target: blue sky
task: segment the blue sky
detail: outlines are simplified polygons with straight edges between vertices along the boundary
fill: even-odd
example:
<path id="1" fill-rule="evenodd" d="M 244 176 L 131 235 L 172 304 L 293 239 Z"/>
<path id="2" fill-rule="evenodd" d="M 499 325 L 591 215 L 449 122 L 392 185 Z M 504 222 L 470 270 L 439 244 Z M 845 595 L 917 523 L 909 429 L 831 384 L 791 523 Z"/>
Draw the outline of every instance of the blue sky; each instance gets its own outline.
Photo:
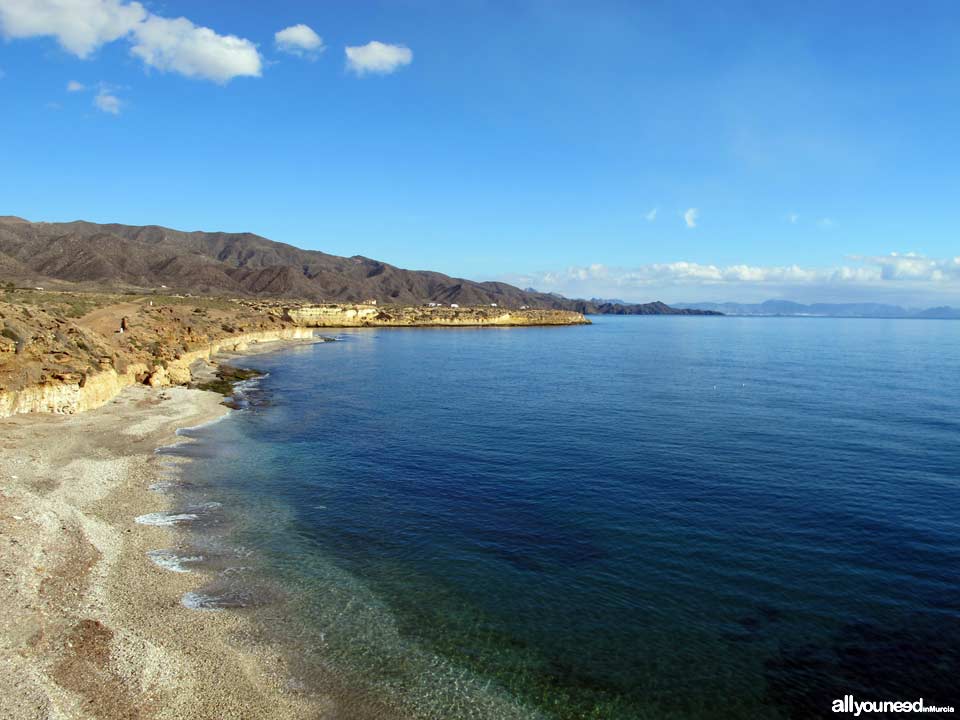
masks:
<path id="1" fill-rule="evenodd" d="M 924 304 L 960 301 L 960 244 L 955 227 L 960 188 L 955 158 L 960 157 L 960 6 L 950 2 L 581 2 L 517 0 L 262 2 L 246 1 L 0 0 L 0 212 L 42 221 L 76 219 L 253 232 L 300 246 L 480 279 L 502 279 L 572 295 L 673 300 L 874 300 Z"/>

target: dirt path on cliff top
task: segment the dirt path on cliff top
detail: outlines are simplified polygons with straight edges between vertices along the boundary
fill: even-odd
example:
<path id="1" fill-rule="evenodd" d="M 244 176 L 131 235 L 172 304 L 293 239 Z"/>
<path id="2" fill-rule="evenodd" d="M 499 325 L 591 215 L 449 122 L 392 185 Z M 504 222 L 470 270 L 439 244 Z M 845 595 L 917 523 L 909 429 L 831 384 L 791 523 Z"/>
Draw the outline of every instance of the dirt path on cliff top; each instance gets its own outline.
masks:
<path id="1" fill-rule="evenodd" d="M 93 310 L 77 320 L 76 324 L 100 334 L 108 339 L 119 327 L 123 317 L 130 317 L 138 311 L 143 301 L 135 301 L 115 304 Z"/>

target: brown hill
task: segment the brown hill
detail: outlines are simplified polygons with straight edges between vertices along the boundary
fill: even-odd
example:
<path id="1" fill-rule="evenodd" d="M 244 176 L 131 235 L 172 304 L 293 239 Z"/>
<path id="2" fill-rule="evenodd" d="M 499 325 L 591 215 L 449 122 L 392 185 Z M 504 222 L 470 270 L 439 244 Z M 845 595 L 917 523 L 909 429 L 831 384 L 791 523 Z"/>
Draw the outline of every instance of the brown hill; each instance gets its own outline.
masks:
<path id="1" fill-rule="evenodd" d="M 0 217 L 0 282 L 28 283 L 64 281 L 93 289 L 166 290 L 203 295 L 248 296 L 355 302 L 371 299 L 394 304 L 448 303 L 563 309 L 588 313 L 665 314 L 680 313 L 662 304 L 601 306 L 552 294 L 526 291 L 501 282 L 477 282 L 428 271 L 410 271 L 361 256 L 339 257 L 318 251 L 304 250 L 248 233 L 184 232 L 158 226 L 134 226 L 77 221 L 66 223 L 33 223 L 14 216 Z"/>

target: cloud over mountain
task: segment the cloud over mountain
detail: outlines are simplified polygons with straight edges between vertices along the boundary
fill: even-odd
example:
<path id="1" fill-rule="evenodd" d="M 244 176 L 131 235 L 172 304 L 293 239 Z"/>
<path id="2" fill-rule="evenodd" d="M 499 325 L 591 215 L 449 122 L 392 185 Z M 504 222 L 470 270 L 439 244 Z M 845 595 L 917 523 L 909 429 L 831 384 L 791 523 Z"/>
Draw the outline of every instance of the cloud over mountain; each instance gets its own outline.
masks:
<path id="1" fill-rule="evenodd" d="M 628 300 L 643 300 L 650 297 L 662 297 L 672 302 L 692 298 L 749 299 L 775 296 L 820 298 L 824 297 L 843 298 L 899 297 L 905 302 L 941 302 L 960 299 L 960 257 L 932 258 L 913 253 L 892 253 L 887 255 L 848 257 L 848 264 L 826 267 L 806 267 L 798 265 L 772 266 L 742 264 L 720 265 L 689 262 L 654 263 L 631 268 L 620 268 L 599 264 L 569 268 L 565 270 L 505 277 L 508 282 L 575 297 L 622 297 Z"/>

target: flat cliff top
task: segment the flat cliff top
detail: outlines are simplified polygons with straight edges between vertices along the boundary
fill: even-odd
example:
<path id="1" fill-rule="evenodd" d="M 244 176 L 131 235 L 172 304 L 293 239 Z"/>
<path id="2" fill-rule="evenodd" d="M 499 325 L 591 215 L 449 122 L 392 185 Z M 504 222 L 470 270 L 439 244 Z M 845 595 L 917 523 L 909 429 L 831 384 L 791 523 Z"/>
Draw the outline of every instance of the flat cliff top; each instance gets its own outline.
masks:
<path id="1" fill-rule="evenodd" d="M 225 300 L 202 298 L 157 297 L 29 291 L 0 291 L 0 391 L 15 391 L 31 385 L 61 382 L 81 382 L 84 376 L 111 368 L 122 374 L 131 364 L 140 363 L 147 367 L 162 366 L 186 353 L 238 334 L 279 329 L 294 326 L 277 315 L 265 313 Z"/>
<path id="2" fill-rule="evenodd" d="M 573 325 L 590 323 L 582 313 L 576 311 L 532 308 L 504 308 L 494 304 L 464 307 L 434 303 L 410 306 L 363 303 L 359 304 L 297 304 L 283 307 L 283 317 L 306 326 L 326 327 L 343 326 L 474 326 L 497 325 L 527 326 L 536 325 Z"/>
<path id="3" fill-rule="evenodd" d="M 9 289 L 0 290 L 0 392 L 17 391 L 30 386 L 62 383 L 82 385 L 89 375 L 112 369 L 122 374 L 134 366 L 144 368 L 142 380 L 156 368 L 167 368 L 188 353 L 208 348 L 217 343 L 252 333 L 267 333 L 305 327 L 533 325 L 581 324 L 589 322 L 578 312 L 535 309 L 510 309 L 494 307 L 413 306 L 339 303 L 317 304 L 170 295 L 140 295 Z"/>

